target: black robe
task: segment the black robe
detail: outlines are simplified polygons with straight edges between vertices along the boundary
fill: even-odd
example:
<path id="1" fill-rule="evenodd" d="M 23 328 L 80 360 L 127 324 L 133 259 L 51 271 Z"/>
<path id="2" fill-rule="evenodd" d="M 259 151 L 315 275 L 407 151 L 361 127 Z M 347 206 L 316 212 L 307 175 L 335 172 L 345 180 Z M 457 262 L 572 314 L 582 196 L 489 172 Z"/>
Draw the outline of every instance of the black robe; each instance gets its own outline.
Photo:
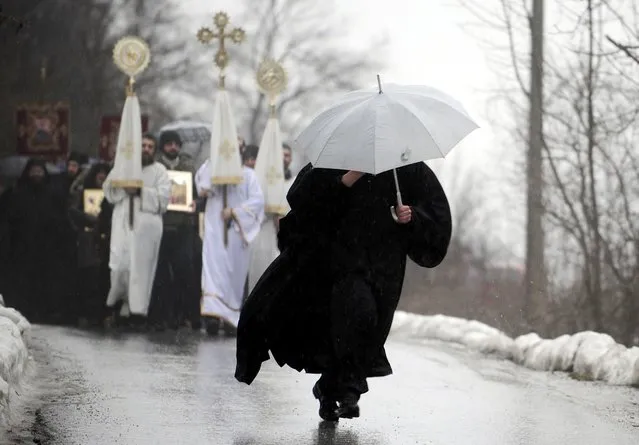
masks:
<path id="1" fill-rule="evenodd" d="M 238 328 L 236 380 L 250 384 L 258 374 L 263 361 L 268 360 L 270 351 L 278 364 L 311 373 L 329 372 L 345 355 L 357 353 L 366 378 L 384 376 L 393 373 L 384 348 L 401 292 L 407 255 L 420 266 L 431 268 L 436 266 L 445 258 L 452 231 L 450 208 L 444 192 L 434 173 L 423 162 L 397 169 L 403 202 L 413 208 L 413 221 L 404 225 L 394 222 L 389 207 L 396 205 L 396 194 L 392 171 L 375 176 L 365 175 L 349 189 L 340 182 L 344 171 L 311 168 L 309 164 L 301 171 L 287 196 L 292 211 L 281 220 L 278 241 L 281 253 L 262 276 L 242 309 Z M 363 325 L 374 326 L 373 332 L 359 332 L 368 336 L 364 350 L 352 351 L 353 346 L 362 342 L 355 337 Z M 366 293 L 370 298 L 359 298 Z M 347 314 L 353 319 L 343 319 Z"/>
<path id="2" fill-rule="evenodd" d="M 10 232 L 10 240 L 7 270 L 3 270 L 8 276 L 6 304 L 19 310 L 34 323 L 45 322 L 59 322 L 67 310 L 73 295 L 73 278 L 74 270 L 71 257 L 74 249 L 72 228 L 67 216 L 65 203 L 52 187 L 50 177 L 46 174 L 43 183 L 37 185 L 30 181 L 28 174 L 32 166 L 38 165 L 47 171 L 44 162 L 31 159 L 26 165 L 22 176 L 8 198 L 6 218 Z"/>

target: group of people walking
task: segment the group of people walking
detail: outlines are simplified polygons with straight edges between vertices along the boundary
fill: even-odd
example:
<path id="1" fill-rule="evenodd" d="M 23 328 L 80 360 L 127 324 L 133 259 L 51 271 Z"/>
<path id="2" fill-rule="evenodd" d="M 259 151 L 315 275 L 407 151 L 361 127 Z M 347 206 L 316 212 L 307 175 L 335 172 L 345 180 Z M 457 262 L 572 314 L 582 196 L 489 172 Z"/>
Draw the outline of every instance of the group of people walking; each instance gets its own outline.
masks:
<path id="1" fill-rule="evenodd" d="M 76 154 L 70 155 L 64 174 L 50 175 L 43 160 L 30 160 L 16 184 L 4 191 L 0 197 L 0 289 L 7 305 L 17 308 L 34 323 L 44 323 L 141 327 L 160 329 L 185 327 L 199 330 L 203 324 L 211 335 L 217 335 L 221 330 L 232 335 L 237 327 L 240 306 L 247 293 L 247 277 L 251 255 L 250 241 L 257 236 L 264 220 L 264 199 L 253 169 L 258 147 L 240 145 L 244 167 L 244 183 L 228 187 L 226 199 L 215 187 L 210 186 L 206 163 L 198 168 L 189 156 L 181 152 L 182 143 L 178 132 L 164 131 L 158 142 L 152 134 L 144 134 L 142 145 L 143 186 L 139 188 L 114 187 L 110 177 L 112 165 L 102 162 L 82 169 L 87 160 Z M 193 174 L 193 205 L 190 212 L 168 210 L 172 184 L 169 174 L 170 169 Z M 104 198 L 96 215 L 85 208 L 84 192 L 88 190 L 103 190 Z M 284 163 L 290 178 L 290 148 L 286 147 Z M 204 215 L 204 237 L 200 236 L 200 213 Z M 224 244 L 224 229 L 229 242 Z"/>

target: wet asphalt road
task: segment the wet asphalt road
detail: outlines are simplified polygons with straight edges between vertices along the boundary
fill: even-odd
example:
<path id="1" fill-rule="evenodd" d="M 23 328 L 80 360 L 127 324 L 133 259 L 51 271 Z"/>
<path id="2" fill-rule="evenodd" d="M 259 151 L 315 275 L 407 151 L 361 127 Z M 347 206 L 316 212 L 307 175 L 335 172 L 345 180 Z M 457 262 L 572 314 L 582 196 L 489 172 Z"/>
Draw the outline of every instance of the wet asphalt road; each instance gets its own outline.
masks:
<path id="1" fill-rule="evenodd" d="M 371 391 L 361 400 L 362 418 L 342 421 L 336 426 L 319 423 L 317 403 L 309 393 L 315 378 L 278 367 L 269 361 L 252 387 L 234 381 L 234 340 L 211 339 L 193 333 L 127 334 L 89 332 L 60 328 L 34 327 L 34 341 L 46 345 L 50 357 L 47 374 L 57 379 L 55 396 L 47 396 L 39 416 L 54 437 L 45 443 L 65 445 L 158 444 L 281 445 L 409 445 L 413 444 L 472 445 L 553 445 L 571 443 L 582 445 L 636 445 L 639 441 L 639 410 L 637 390 L 573 381 L 564 375 L 537 373 L 444 344 L 390 341 L 388 350 L 395 372 L 394 376 L 370 380 Z"/>

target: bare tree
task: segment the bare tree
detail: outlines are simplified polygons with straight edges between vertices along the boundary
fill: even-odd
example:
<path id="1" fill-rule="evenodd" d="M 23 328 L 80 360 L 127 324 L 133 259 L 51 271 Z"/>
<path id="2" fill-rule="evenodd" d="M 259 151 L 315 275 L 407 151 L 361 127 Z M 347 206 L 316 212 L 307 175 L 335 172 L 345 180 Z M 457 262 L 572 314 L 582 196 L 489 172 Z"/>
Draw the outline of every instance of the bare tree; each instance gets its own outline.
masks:
<path id="1" fill-rule="evenodd" d="M 11 127 L 13 106 L 19 103 L 37 100 L 55 101 L 66 100 L 71 104 L 71 149 L 91 154 L 97 154 L 99 121 L 102 115 L 119 114 L 124 100 L 125 76 L 116 69 L 112 57 L 113 46 L 118 39 L 127 34 L 139 35 L 148 42 L 154 56 L 152 64 L 139 80 L 139 88 L 144 112 L 150 113 L 152 122 L 157 123 L 175 117 L 170 97 L 165 93 L 174 80 L 189 70 L 189 59 L 181 56 L 185 44 L 173 29 L 180 19 L 177 3 L 171 0 L 90 0 L 79 2 L 68 0 L 26 0 L 22 2 L 10 2 L 11 14 L 23 17 L 31 24 L 26 28 L 20 45 L 0 48 L 4 65 L 0 85 L 0 95 L 8 106 L 2 107 L 0 125 L 10 141 L 14 140 L 15 129 Z M 46 70 L 45 83 L 39 77 L 43 66 Z"/>
<path id="2" fill-rule="evenodd" d="M 547 94 L 544 110 L 543 155 L 545 166 L 542 177 L 546 193 L 543 202 L 545 214 L 544 223 L 551 235 L 545 244 L 555 269 L 551 271 L 553 295 L 562 297 L 550 299 L 552 311 L 565 310 L 559 317 L 553 316 L 549 321 L 562 324 L 566 330 L 575 328 L 604 330 L 631 343 L 637 331 L 638 285 L 638 250 L 636 225 L 638 194 L 638 163 L 633 137 L 633 126 L 638 115 L 637 99 L 636 64 L 632 45 L 621 45 L 614 39 L 605 37 L 604 26 L 624 30 L 625 36 L 619 40 L 634 42 L 639 40 L 636 27 L 629 24 L 638 22 L 639 16 L 634 6 L 603 0 L 598 3 L 562 2 L 562 23 L 551 23 L 548 42 L 550 50 L 545 62 Z M 525 1 L 515 9 L 514 3 L 496 0 L 492 9 L 485 3 L 472 9 L 482 21 L 487 10 L 502 12 L 501 16 L 493 14 L 488 17 L 507 44 L 502 48 L 488 48 L 507 61 L 512 69 L 511 83 L 519 86 L 519 94 L 508 100 L 516 112 L 521 113 L 521 104 L 530 99 L 531 92 L 525 88 L 525 61 L 521 60 L 521 36 L 530 35 L 530 15 Z M 514 137 L 521 139 L 520 130 L 513 128 Z"/>
<path id="3" fill-rule="evenodd" d="M 546 284 L 545 257 L 544 253 L 545 247 L 543 225 L 543 164 L 542 160 L 543 144 L 543 108 L 544 24 L 544 0 L 533 0 L 533 10 L 530 19 L 531 51 L 531 59 L 529 128 L 527 156 L 528 163 L 527 174 L 527 217 L 526 246 L 526 273 L 525 277 L 526 301 L 526 313 L 529 323 L 537 329 L 541 328 L 546 311 L 547 288 Z"/>

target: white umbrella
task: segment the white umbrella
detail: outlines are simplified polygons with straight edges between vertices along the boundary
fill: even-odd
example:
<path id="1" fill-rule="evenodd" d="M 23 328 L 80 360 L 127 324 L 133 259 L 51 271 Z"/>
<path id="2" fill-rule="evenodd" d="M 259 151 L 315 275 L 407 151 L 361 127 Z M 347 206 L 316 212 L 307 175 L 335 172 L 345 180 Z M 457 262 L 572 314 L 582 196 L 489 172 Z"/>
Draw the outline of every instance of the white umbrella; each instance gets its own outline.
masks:
<path id="1" fill-rule="evenodd" d="M 349 93 L 332 106 L 320 113 L 298 137 L 296 143 L 306 153 L 314 167 L 344 170 L 354 170 L 375 175 L 393 169 L 396 183 L 398 206 L 402 204 L 395 168 L 432 159 L 443 158 L 465 137 L 478 127 L 459 102 L 437 89 L 425 86 L 406 86 L 390 84 L 383 89 L 378 75 L 378 88 L 361 90 Z"/>

